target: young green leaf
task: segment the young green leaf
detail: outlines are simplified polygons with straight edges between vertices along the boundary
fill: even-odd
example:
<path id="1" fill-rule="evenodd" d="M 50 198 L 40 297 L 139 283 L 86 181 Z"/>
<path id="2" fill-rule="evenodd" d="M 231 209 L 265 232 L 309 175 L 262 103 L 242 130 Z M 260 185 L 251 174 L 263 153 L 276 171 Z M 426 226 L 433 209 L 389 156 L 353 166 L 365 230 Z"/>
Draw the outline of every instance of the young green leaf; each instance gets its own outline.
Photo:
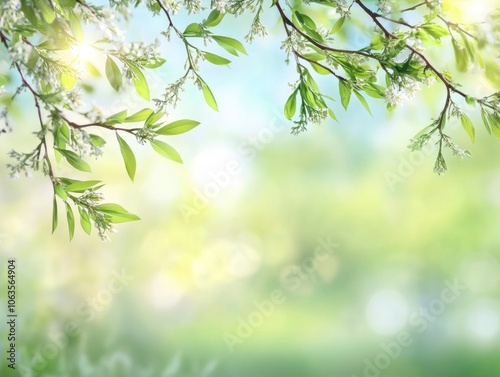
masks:
<path id="1" fill-rule="evenodd" d="M 68 203 L 65 203 L 66 211 L 66 216 L 68 225 L 68 229 L 70 241 L 71 241 L 74 235 L 75 228 L 75 224 L 73 211 L 71 207 Z"/>
<path id="2" fill-rule="evenodd" d="M 132 221 L 141 220 L 138 216 L 130 213 L 120 205 L 112 203 L 108 203 L 100 205 L 95 207 L 96 211 L 104 213 L 110 217 L 112 223 L 118 223 Z"/>
<path id="3" fill-rule="evenodd" d="M 106 119 L 105 124 L 109 125 L 120 124 L 124 122 L 126 118 L 128 110 L 124 110 L 110 116 Z"/>
<path id="4" fill-rule="evenodd" d="M 215 54 L 213 54 L 209 52 L 202 52 L 205 59 L 211 63 L 217 65 L 230 65 L 228 64 L 232 62 L 231 61 L 225 58 Z"/>
<path id="5" fill-rule="evenodd" d="M 35 12 L 31 4 L 29 4 L 27 0 L 21 0 L 21 10 L 24 14 L 26 18 L 32 25 L 36 25 L 38 24 L 38 20 Z"/>
<path id="6" fill-rule="evenodd" d="M 89 62 L 85 62 L 85 67 L 90 74 L 96 77 L 100 77 L 101 75 L 99 71 L 93 64 Z"/>
<path id="7" fill-rule="evenodd" d="M 132 181 L 134 181 L 135 174 L 136 170 L 136 161 L 135 156 L 132 150 L 122 137 L 116 132 L 116 136 L 119 143 L 121 153 L 123 158 L 127 173 Z"/>
<path id="8" fill-rule="evenodd" d="M 106 141 L 101 137 L 97 135 L 93 134 L 89 134 L 90 141 L 94 146 L 98 148 L 103 147 L 106 143 Z"/>
<path id="9" fill-rule="evenodd" d="M 88 189 L 89 189 L 103 182 L 96 180 L 90 180 L 88 181 L 76 181 L 66 186 L 65 189 L 66 192 L 74 192 L 81 193 Z"/>
<path id="10" fill-rule="evenodd" d="M 140 122 L 146 120 L 153 112 L 153 110 L 148 108 L 145 108 L 128 117 L 125 120 L 124 118 L 124 122 Z"/>
<path id="11" fill-rule="evenodd" d="M 91 234 L 91 230 L 92 228 L 89 215 L 86 210 L 82 209 L 83 208 L 78 207 L 78 209 L 80 216 L 80 223 L 83 230 L 89 235 Z"/>
<path id="12" fill-rule="evenodd" d="M 106 75 L 109 82 L 113 88 L 117 91 L 119 90 L 122 85 L 122 76 L 120 70 L 114 61 L 109 55 L 106 60 L 105 69 Z"/>
<path id="13" fill-rule="evenodd" d="M 35 5 L 39 10 L 41 14 L 43 19 L 49 24 L 51 24 L 55 20 L 56 16 L 54 9 L 52 7 L 51 3 L 47 0 L 36 0 Z"/>
<path id="14" fill-rule="evenodd" d="M 330 32 L 330 34 L 334 34 L 339 31 L 342 27 L 345 21 L 345 17 L 340 17 L 342 18 L 339 18 L 332 28 Z"/>
<path id="15" fill-rule="evenodd" d="M 62 200 L 66 200 L 68 196 L 66 191 L 61 185 L 56 183 L 54 186 L 54 190 L 57 196 L 59 196 Z"/>
<path id="16" fill-rule="evenodd" d="M 196 23 L 192 23 L 188 25 L 184 31 L 183 34 L 187 36 L 199 36 L 201 32 L 201 29 L 200 24 Z"/>
<path id="17" fill-rule="evenodd" d="M 481 110 L 481 115 L 483 122 L 484 125 L 488 133 L 491 135 L 492 132 L 490 124 L 488 119 L 487 114 L 484 110 Z"/>
<path id="18" fill-rule="evenodd" d="M 351 87 L 343 80 L 339 80 L 339 91 L 341 99 L 341 102 L 346 111 L 349 104 L 351 96 Z"/>
<path id="19" fill-rule="evenodd" d="M 134 86 L 138 94 L 143 98 L 148 101 L 150 100 L 150 91 L 149 86 L 145 77 L 141 70 L 136 66 L 131 64 L 129 64 L 129 66 L 133 72 L 134 72 L 135 76 L 133 79 Z"/>
<path id="20" fill-rule="evenodd" d="M 232 50 L 235 50 L 247 55 L 247 52 L 245 48 L 242 43 L 237 40 L 236 39 L 224 36 L 214 36 L 211 38 L 217 42 L 220 46 L 226 49 L 226 50 L 234 55 L 238 55 L 236 51 L 236 53 L 232 52 Z"/>
<path id="21" fill-rule="evenodd" d="M 182 159 L 176 150 L 168 144 L 164 142 L 157 140 L 152 140 L 151 143 L 152 148 L 159 154 L 164 157 L 172 160 L 179 163 L 183 163 Z"/>
<path id="22" fill-rule="evenodd" d="M 67 162 L 75 168 L 81 171 L 87 172 L 91 172 L 91 168 L 89 164 L 79 157 L 75 152 L 68 150 L 56 148 L 54 148 L 58 151 L 66 158 Z"/>
<path id="23" fill-rule="evenodd" d="M 202 91 L 205 99 L 207 103 L 210 107 L 216 111 L 218 111 L 218 106 L 214 96 L 207 84 L 203 82 L 202 85 Z"/>
<path id="24" fill-rule="evenodd" d="M 160 111 L 158 111 L 150 114 L 148 118 L 146 120 L 144 124 L 144 127 L 150 127 L 154 125 L 155 123 L 156 122 L 163 117 L 164 113 Z"/>
<path id="25" fill-rule="evenodd" d="M 473 144 L 475 141 L 475 129 L 470 119 L 466 115 L 462 113 L 461 116 L 461 122 L 463 127 L 469 136 Z"/>
<path id="26" fill-rule="evenodd" d="M 364 97 L 357 91 L 354 91 L 354 92 L 356 96 L 363 106 L 368 112 L 371 116 L 372 115 L 371 110 L 368 103 Z"/>
<path id="27" fill-rule="evenodd" d="M 184 133 L 189 131 L 199 125 L 201 123 L 193 120 L 183 119 L 185 120 L 181 120 L 175 121 L 163 127 L 155 132 L 159 135 L 176 135 Z"/>
<path id="28" fill-rule="evenodd" d="M 58 225 L 58 212 L 56 196 L 54 196 L 53 201 L 53 205 L 52 224 L 52 235 L 56 229 Z"/>
<path id="29" fill-rule="evenodd" d="M 69 8 L 68 12 L 70 28 L 76 41 L 81 41 L 83 38 L 83 32 L 80 23 L 79 19 L 75 13 L 70 9 Z"/>
<path id="30" fill-rule="evenodd" d="M 296 112 L 296 98 L 298 91 L 299 90 L 295 90 L 289 97 L 285 104 L 284 110 L 284 114 L 287 119 L 291 120 L 294 116 Z"/>
<path id="31" fill-rule="evenodd" d="M 61 84 L 64 88 L 64 89 L 68 91 L 73 88 L 77 81 L 77 79 L 75 76 L 65 73 L 63 73 L 62 72 L 60 82 L 61 80 Z"/>
<path id="32" fill-rule="evenodd" d="M 212 10 L 208 17 L 203 23 L 205 27 L 212 27 L 216 26 L 221 22 L 224 17 L 225 13 L 221 13 L 219 10 L 215 9 L 213 10 Z"/>

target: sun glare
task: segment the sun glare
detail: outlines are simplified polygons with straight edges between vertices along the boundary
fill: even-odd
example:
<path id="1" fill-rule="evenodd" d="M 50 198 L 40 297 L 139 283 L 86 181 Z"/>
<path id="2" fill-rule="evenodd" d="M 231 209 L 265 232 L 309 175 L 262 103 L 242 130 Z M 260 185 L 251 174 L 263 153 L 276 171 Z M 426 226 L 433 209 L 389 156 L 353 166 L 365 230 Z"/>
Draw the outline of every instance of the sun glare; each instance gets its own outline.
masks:
<path id="1" fill-rule="evenodd" d="M 489 13 L 498 6 L 496 0 L 445 0 L 443 4 L 443 9 L 449 14 L 452 21 L 465 24 L 472 23 L 483 22 Z"/>

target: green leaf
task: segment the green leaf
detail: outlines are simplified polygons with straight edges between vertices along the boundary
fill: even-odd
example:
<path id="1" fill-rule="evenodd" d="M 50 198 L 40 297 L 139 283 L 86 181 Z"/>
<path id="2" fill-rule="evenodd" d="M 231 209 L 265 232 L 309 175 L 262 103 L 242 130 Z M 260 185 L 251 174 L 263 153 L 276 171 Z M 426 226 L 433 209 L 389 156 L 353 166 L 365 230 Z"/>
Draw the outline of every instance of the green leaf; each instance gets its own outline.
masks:
<path id="1" fill-rule="evenodd" d="M 454 39 L 452 39 L 452 42 L 455 54 L 455 58 L 457 67 L 457 70 L 461 72 L 467 72 L 468 69 L 470 64 L 469 56 L 464 48 Z"/>
<path id="2" fill-rule="evenodd" d="M 337 118 L 334 112 L 330 109 L 328 109 L 328 112 L 331 118 L 337 121 Z"/>
<path id="3" fill-rule="evenodd" d="M 97 135 L 93 134 L 89 134 L 89 137 L 91 142 L 94 146 L 98 148 L 103 147 L 106 143 L 106 141 L 101 137 Z"/>
<path id="4" fill-rule="evenodd" d="M 38 24 L 38 20 L 36 14 L 36 13 L 30 3 L 29 5 L 27 0 L 21 0 L 21 10 L 24 14 L 26 18 L 32 25 L 36 25 Z"/>
<path id="5" fill-rule="evenodd" d="M 72 151 L 67 150 L 58 148 L 54 148 L 58 151 L 64 156 L 70 165 L 77 169 L 81 171 L 87 172 L 91 172 L 91 169 L 89 164 L 82 159 L 75 153 Z"/>
<path id="6" fill-rule="evenodd" d="M 97 185 L 101 183 L 102 183 L 102 181 L 96 180 L 90 180 L 88 181 L 76 181 L 70 184 L 65 187 L 65 191 L 70 192 L 75 192 L 80 193 Z"/>
<path id="7" fill-rule="evenodd" d="M 59 0 L 60 3 L 63 7 L 68 8 L 74 8 L 76 4 L 77 1 L 75 0 Z"/>
<path id="8" fill-rule="evenodd" d="M 247 52 L 245 48 L 242 43 L 237 40 L 233 38 L 222 36 L 213 36 L 212 38 L 222 47 L 226 49 L 226 50 L 234 55 L 239 55 L 236 53 L 230 51 L 235 50 L 247 55 Z"/>
<path id="9" fill-rule="evenodd" d="M 83 230 L 89 235 L 91 234 L 91 230 L 92 228 L 89 215 L 86 210 L 82 209 L 79 206 L 78 209 L 80 216 L 80 223 Z"/>
<path id="10" fill-rule="evenodd" d="M 431 24 L 427 24 L 422 26 L 423 29 L 429 34 L 436 39 L 440 39 L 441 38 L 449 35 L 449 33 L 446 28 L 443 27 L 439 25 Z"/>
<path id="11" fill-rule="evenodd" d="M 95 209 L 99 212 L 104 213 L 110 217 L 112 223 L 119 223 L 131 221 L 136 221 L 141 219 L 137 216 L 130 213 L 121 206 L 117 204 L 111 203 L 108 203 L 96 206 Z"/>
<path id="12" fill-rule="evenodd" d="M 50 24 L 55 20 L 56 16 L 55 12 L 50 3 L 46 0 L 36 0 L 35 5 L 39 10 L 41 13 L 43 19 L 49 24 Z"/>
<path id="13" fill-rule="evenodd" d="M 163 117 L 164 115 L 164 113 L 160 111 L 158 111 L 150 114 L 148 118 L 147 118 L 145 122 L 144 127 L 152 127 L 156 121 L 157 121 Z"/>
<path id="14" fill-rule="evenodd" d="M 213 54 L 209 52 L 202 52 L 203 55 L 206 60 L 213 64 L 218 65 L 230 65 L 228 64 L 232 62 L 231 61 L 225 58 L 215 54 Z"/>
<path id="15" fill-rule="evenodd" d="M 463 127 L 469 136 L 473 144 L 475 141 L 475 129 L 470 119 L 466 115 L 462 113 L 461 116 L 461 122 Z"/>
<path id="16" fill-rule="evenodd" d="M 76 41 L 80 41 L 83 40 L 83 34 L 79 19 L 78 18 L 76 14 L 71 10 L 68 11 L 70 28 Z"/>
<path id="17" fill-rule="evenodd" d="M 168 144 L 164 142 L 157 140 L 152 140 L 151 143 L 152 148 L 159 154 L 166 158 L 170 159 L 176 162 L 183 163 L 182 159 L 176 150 Z"/>
<path id="18" fill-rule="evenodd" d="M 339 80 L 339 91 L 341 99 L 341 102 L 346 111 L 349 104 L 351 96 L 351 87 L 343 80 Z"/>
<path id="19" fill-rule="evenodd" d="M 477 101 L 474 97 L 467 95 L 465 98 L 466 103 L 471 106 L 476 107 L 477 103 Z"/>
<path id="20" fill-rule="evenodd" d="M 129 66 L 133 72 L 134 72 L 135 76 L 133 79 L 134 86 L 138 94 L 143 98 L 148 101 L 150 100 L 150 91 L 149 86 L 145 77 L 141 70 L 136 66 L 129 64 Z"/>
<path id="21" fill-rule="evenodd" d="M 53 204 L 52 223 L 52 235 L 56 229 L 58 225 L 58 214 L 57 201 L 55 196 L 54 196 L 53 200 Z"/>
<path id="22" fill-rule="evenodd" d="M 212 27 L 216 26 L 221 22 L 224 17 L 225 13 L 222 13 L 216 9 L 212 10 L 208 17 L 203 23 L 205 27 Z"/>
<path id="23" fill-rule="evenodd" d="M 134 181 L 135 174 L 136 170 L 136 161 L 135 156 L 132 150 L 122 137 L 116 132 L 116 136 L 120 146 L 120 150 L 125 164 L 126 170 L 131 180 Z"/>
<path id="24" fill-rule="evenodd" d="M 188 25 L 184 31 L 183 34 L 187 36 L 199 36 L 201 33 L 201 29 L 200 24 L 196 23 L 192 23 Z"/>
<path id="25" fill-rule="evenodd" d="M 202 90 L 205 100 L 210 107 L 216 111 L 218 111 L 218 106 L 214 96 L 207 84 L 203 82 L 202 85 Z"/>
<path id="26" fill-rule="evenodd" d="M 101 75 L 97 68 L 91 63 L 89 62 L 85 62 L 85 67 L 90 74 L 96 77 L 100 77 Z"/>
<path id="27" fill-rule="evenodd" d="M 74 235 L 75 228 L 75 224 L 73 211 L 71 207 L 68 203 L 65 203 L 66 210 L 66 214 L 68 226 L 69 235 L 70 241 L 71 241 Z"/>
<path id="28" fill-rule="evenodd" d="M 110 214 L 119 213 L 129 213 L 126 209 L 119 205 L 114 203 L 104 203 L 106 204 L 102 204 L 95 207 L 98 211 Z"/>
<path id="29" fill-rule="evenodd" d="M 486 112 L 483 110 L 481 111 L 481 115 L 483 122 L 483 123 L 488 133 L 491 135 L 492 132 Z"/>
<path id="30" fill-rule="evenodd" d="M 63 187 L 59 184 L 55 184 L 54 186 L 54 190 L 57 196 L 59 196 L 62 200 L 66 200 L 68 196 L 67 193 Z"/>
<path id="31" fill-rule="evenodd" d="M 284 114 L 287 119 L 291 120 L 294 116 L 296 112 L 296 102 L 297 90 L 295 90 L 289 97 L 285 104 L 284 110 Z"/>
<path id="32" fill-rule="evenodd" d="M 176 135 L 184 133 L 189 131 L 199 125 L 201 123 L 193 120 L 183 119 L 185 120 L 181 120 L 175 121 L 163 127 L 155 132 L 159 135 Z"/>
<path id="33" fill-rule="evenodd" d="M 330 32 L 330 34 L 334 34 L 341 29 L 345 21 L 345 17 L 340 17 L 342 18 L 339 18 L 332 28 Z"/>
<path id="34" fill-rule="evenodd" d="M 125 122 L 140 122 L 146 120 L 153 112 L 153 110 L 149 108 L 145 108 L 141 110 L 128 117 L 123 121 Z"/>
<path id="35" fill-rule="evenodd" d="M 61 76 L 61 84 L 64 88 L 67 92 L 68 91 L 73 88 L 77 81 L 77 78 L 71 75 L 66 73 L 62 73 Z"/>
<path id="36" fill-rule="evenodd" d="M 368 112 L 371 116 L 372 114 L 369 105 L 365 98 L 357 91 L 354 91 L 355 94 L 358 99 L 364 107 Z"/>
<path id="37" fill-rule="evenodd" d="M 105 124 L 108 125 L 120 124 L 124 122 L 126 118 L 128 110 L 124 110 L 110 116 L 105 120 Z"/>
<path id="38" fill-rule="evenodd" d="M 318 73 L 322 75 L 326 75 L 330 74 L 330 71 L 329 71 L 322 66 L 318 64 L 313 62 L 309 62 L 313 69 Z"/>
<path id="39" fill-rule="evenodd" d="M 114 61 L 109 55 L 106 60 L 105 69 L 107 78 L 112 87 L 117 91 L 119 90 L 122 85 L 122 78 L 120 70 Z"/>

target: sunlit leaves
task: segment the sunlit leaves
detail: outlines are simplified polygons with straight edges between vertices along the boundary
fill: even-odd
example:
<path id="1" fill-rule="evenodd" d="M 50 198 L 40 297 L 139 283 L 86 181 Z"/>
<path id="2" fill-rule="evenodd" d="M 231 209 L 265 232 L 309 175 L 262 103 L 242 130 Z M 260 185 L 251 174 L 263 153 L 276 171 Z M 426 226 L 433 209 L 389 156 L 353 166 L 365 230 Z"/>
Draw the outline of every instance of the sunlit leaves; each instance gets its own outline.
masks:
<path id="1" fill-rule="evenodd" d="M 156 133 L 159 135 L 176 135 L 181 134 L 187 132 L 191 130 L 200 124 L 200 122 L 185 119 L 181 120 L 175 121 L 157 130 Z"/>
<path id="2" fill-rule="evenodd" d="M 117 132 L 116 136 L 119 143 L 120 149 L 123 159 L 127 173 L 131 180 L 134 181 L 136 170 L 136 161 L 135 156 L 131 148 L 121 136 Z"/>
<path id="3" fill-rule="evenodd" d="M 295 90 L 289 97 L 285 104 L 284 110 L 284 114 L 287 119 L 291 120 L 294 116 L 296 112 L 296 104 L 297 90 Z"/>
<path id="4" fill-rule="evenodd" d="M 229 64 L 231 61 L 225 58 L 215 54 L 208 52 L 204 51 L 203 54 L 204 58 L 211 63 L 217 65 L 229 65 Z"/>
<path id="5" fill-rule="evenodd" d="M 96 185 L 100 185 L 102 182 L 98 180 L 91 180 L 87 181 L 75 181 L 68 185 L 63 188 L 67 192 L 71 192 L 80 193 L 84 192 L 89 189 L 94 188 L 95 188 Z"/>
<path id="6" fill-rule="evenodd" d="M 35 6 L 37 7 L 41 14 L 43 19 L 49 24 L 50 24 L 55 20 L 56 16 L 56 14 L 51 4 L 48 0 L 38 0 L 35 2 Z"/>
<path id="7" fill-rule="evenodd" d="M 139 220 L 141 219 L 137 216 L 129 212 L 124 208 L 118 204 L 110 203 L 99 205 L 95 207 L 95 210 L 104 213 L 109 216 L 111 223 L 120 223 Z"/>
<path id="8" fill-rule="evenodd" d="M 151 143 L 152 148 L 159 154 L 164 157 L 179 163 L 183 163 L 182 159 L 176 150 L 168 144 L 164 142 L 157 140 L 152 140 Z"/>
<path id="9" fill-rule="evenodd" d="M 53 234 L 58 225 L 58 213 L 57 200 L 55 196 L 54 195 L 53 201 L 53 205 L 52 222 L 52 232 Z"/>
<path id="10" fill-rule="evenodd" d="M 352 90 L 350 86 L 347 82 L 343 80 L 339 80 L 339 92 L 341 100 L 342 105 L 347 111 L 348 106 L 350 102 L 351 94 L 351 90 Z"/>
<path id="11" fill-rule="evenodd" d="M 85 209 L 83 209 L 80 207 L 78 207 L 78 209 L 80 216 L 80 223 L 83 230 L 89 235 L 91 234 L 91 231 L 92 227 L 90 217 L 88 213 Z"/>
<path id="12" fill-rule="evenodd" d="M 137 112 L 132 115 L 125 118 L 123 122 L 140 122 L 146 120 L 153 112 L 153 110 L 149 108 L 145 108 Z"/>
<path id="13" fill-rule="evenodd" d="M 473 143 L 475 142 L 475 129 L 470 118 L 466 115 L 462 113 L 460 119 L 463 127 L 466 132 L 469 136 L 470 138 Z"/>
<path id="14" fill-rule="evenodd" d="M 138 94 L 143 98 L 148 101 L 150 100 L 150 91 L 148 83 L 144 75 L 140 69 L 135 64 L 129 63 L 129 67 L 133 73 L 134 75 L 133 80 L 134 86 Z"/>
<path id="15" fill-rule="evenodd" d="M 112 58 L 109 55 L 106 60 L 105 67 L 106 76 L 111 86 L 117 91 L 121 88 L 122 84 L 122 76 L 119 68 Z"/>
<path id="16" fill-rule="evenodd" d="M 236 56 L 238 56 L 238 52 L 242 53 L 246 55 L 247 55 L 247 52 L 245 48 L 242 43 L 235 39 L 230 37 L 222 36 L 212 36 L 212 39 L 223 48 L 230 53 Z"/>
<path id="17" fill-rule="evenodd" d="M 211 11 L 211 12 L 205 21 L 203 22 L 204 26 L 209 27 L 214 27 L 218 25 L 222 20 L 224 17 L 225 13 L 221 13 L 219 10 L 215 9 Z"/>
<path id="18" fill-rule="evenodd" d="M 69 236 L 70 240 L 72 240 L 74 236 L 75 228 L 75 220 L 72 208 L 71 207 L 68 203 L 65 203 L 66 215 L 66 216 L 68 227 Z"/>
<path id="19" fill-rule="evenodd" d="M 212 92 L 206 83 L 203 82 L 201 85 L 202 91 L 206 102 L 210 107 L 216 111 L 218 111 L 218 106 L 215 98 Z"/>
<path id="20" fill-rule="evenodd" d="M 89 164 L 82 159 L 74 152 L 73 151 L 56 148 L 55 149 L 64 156 L 69 164 L 75 168 L 82 171 L 87 172 L 91 172 L 91 168 L 90 168 Z"/>

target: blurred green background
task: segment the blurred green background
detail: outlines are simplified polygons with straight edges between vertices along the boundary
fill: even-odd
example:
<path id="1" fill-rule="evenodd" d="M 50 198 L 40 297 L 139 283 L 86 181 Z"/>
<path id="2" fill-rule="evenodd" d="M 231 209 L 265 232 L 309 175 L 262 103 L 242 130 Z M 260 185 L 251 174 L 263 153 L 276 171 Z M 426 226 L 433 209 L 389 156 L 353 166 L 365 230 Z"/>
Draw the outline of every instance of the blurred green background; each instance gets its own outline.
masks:
<path id="1" fill-rule="evenodd" d="M 103 158 L 92 163 L 94 177 L 107 181 L 104 191 L 107 201 L 119 203 L 143 219 L 139 222 L 119 225 L 110 243 L 102 243 L 95 233 L 89 238 L 79 230 L 70 244 L 64 223 L 50 236 L 51 190 L 49 181 L 38 174 L 29 179 L 8 180 L 6 153 L 11 149 L 29 150 L 36 124 L 28 97 L 17 111 L 13 133 L 1 135 L 0 248 L 3 281 L 8 257 L 16 257 L 18 278 L 18 369 L 11 376 L 175 376 L 290 376 L 387 376 L 500 376 L 500 239 L 499 235 L 500 179 L 498 142 L 479 127 L 476 145 L 471 145 L 458 122 L 446 126 L 459 145 L 472 151 L 473 158 L 461 161 L 448 155 L 449 172 L 441 177 L 432 172 L 436 150 L 412 155 L 406 147 L 408 140 L 440 112 L 443 92 L 438 86 L 423 90 L 415 101 L 388 115 L 382 102 L 372 101 L 373 118 L 355 103 L 347 113 L 337 104 L 339 122 L 327 121 L 298 136 L 289 135 L 290 125 L 280 113 L 289 92 L 288 82 L 295 81 L 294 67 L 283 65 L 284 54 L 279 48 L 283 34 L 273 12 L 264 20 L 270 36 L 248 47 L 249 56 L 234 60 L 230 69 L 205 65 L 201 68 L 219 103 L 219 114 L 205 106 L 200 92 L 189 87 L 171 119 L 192 118 L 203 124 L 191 132 L 168 140 L 182 155 L 186 164 L 178 166 L 157 156 L 151 149 L 136 145 L 138 168 L 135 183 L 129 182 L 116 144 L 110 139 Z M 150 74 L 153 92 L 159 97 L 165 84 L 174 80 L 183 58 L 175 41 L 161 44 L 168 61 L 163 70 Z M 138 110 L 146 105 L 136 94 L 117 96 L 104 82 L 95 100 L 109 115 L 128 106 Z M 139 11 L 130 22 L 129 39 L 153 40 L 164 25 Z M 471 92 L 487 94 L 499 86 L 486 80 L 478 70 L 462 77 Z M 462 288 L 450 304 L 441 299 L 442 291 L 459 280 Z M 219 34 L 230 35 L 247 17 L 225 22 Z M 347 41 L 361 45 L 369 43 L 366 33 L 344 35 Z M 449 56 L 433 55 L 446 68 L 454 69 L 451 50 L 445 49 Z M 336 81 L 324 78 L 321 86 L 337 98 Z M 5 284 L 1 284 L 1 316 L 5 323 Z M 60 173 L 82 178 L 62 163 L 58 167 Z M 335 243 L 326 255 L 320 249 L 322 240 Z M 394 346 L 403 333 L 412 341 L 407 345 Z M 117 284 L 116 274 L 130 277 Z M 0 358 L 3 377 L 7 359 Z M 435 313 L 423 322 L 423 313 Z M 179 24 L 188 24 L 181 14 Z M 2 347 L 6 337 L 2 326 Z"/>

